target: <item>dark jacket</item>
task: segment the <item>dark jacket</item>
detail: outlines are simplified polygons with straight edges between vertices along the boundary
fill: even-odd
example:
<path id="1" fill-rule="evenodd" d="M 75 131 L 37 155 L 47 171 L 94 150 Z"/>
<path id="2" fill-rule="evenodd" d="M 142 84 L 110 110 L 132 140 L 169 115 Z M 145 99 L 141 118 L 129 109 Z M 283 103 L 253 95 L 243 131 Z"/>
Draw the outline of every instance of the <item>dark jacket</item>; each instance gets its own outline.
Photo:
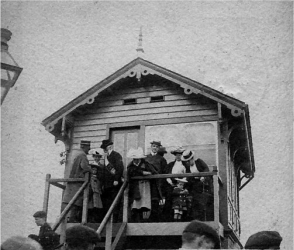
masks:
<path id="1" fill-rule="evenodd" d="M 29 235 L 29 237 L 39 242 L 43 249 L 44 250 L 53 250 L 58 244 L 59 246 L 59 235 L 57 234 L 53 231 L 48 223 L 46 223 L 40 227 L 39 233 L 38 237 L 37 235 Z"/>
<path id="2" fill-rule="evenodd" d="M 194 193 L 202 193 L 207 187 L 205 186 L 209 185 L 209 189 L 211 184 L 207 179 L 204 184 L 201 180 L 200 182 L 200 178 L 190 177 L 187 178 L 188 182 L 188 188 L 189 192 Z M 209 172 L 209 168 L 208 166 L 202 159 L 198 158 L 195 162 L 196 168 L 197 168 L 199 172 Z M 191 173 L 190 167 L 187 167 L 187 173 Z"/>
<path id="3" fill-rule="evenodd" d="M 144 159 L 148 162 L 153 165 L 159 174 L 165 173 L 164 172 L 166 168 L 167 164 L 167 163 L 164 157 L 158 154 L 154 155 L 148 154 L 146 158 Z"/>
<path id="4" fill-rule="evenodd" d="M 128 176 L 129 178 L 137 176 L 144 176 L 142 171 L 147 171 L 152 173 L 153 174 L 158 174 L 158 173 L 154 166 L 148 162 L 146 162 L 143 158 L 138 166 L 137 166 L 133 164 L 133 160 L 128 166 L 127 169 Z M 129 191 L 130 202 L 133 202 L 134 199 L 139 199 L 141 198 L 139 188 L 139 181 L 135 180 L 134 181 L 130 180 Z M 156 181 L 157 180 L 150 180 L 151 192 L 151 199 L 162 199 L 161 191 L 160 187 Z"/>
<path id="5" fill-rule="evenodd" d="M 173 198 L 172 205 L 173 209 L 177 208 L 181 210 L 184 208 L 187 208 L 187 198 L 188 194 L 189 194 L 187 189 L 180 189 L 179 187 L 175 187 L 173 190 L 172 194 Z"/>
<path id="6" fill-rule="evenodd" d="M 73 150 L 73 151 L 70 156 L 69 162 L 72 162 L 72 165 L 70 166 L 71 170 L 69 176 L 69 178 L 84 178 L 85 173 L 91 171 L 87 157 L 86 153 L 81 149 L 77 149 L 79 150 Z M 66 185 L 66 188 L 64 192 L 63 199 L 62 201 L 65 203 L 69 203 L 70 201 L 82 185 L 84 183 L 69 183 L 69 181 Z M 80 206 L 82 206 L 83 199 L 83 195 L 80 195 L 78 199 L 76 200 L 75 205 Z"/>
<path id="7" fill-rule="evenodd" d="M 107 156 L 109 163 L 107 166 L 103 167 L 102 176 L 100 177 L 101 179 L 102 185 L 104 189 L 112 188 L 113 186 L 113 182 L 116 181 L 121 185 L 122 180 L 121 179 L 123 175 L 124 168 L 123 164 L 122 157 L 118 152 L 114 151 L 112 151 L 110 155 Z"/>

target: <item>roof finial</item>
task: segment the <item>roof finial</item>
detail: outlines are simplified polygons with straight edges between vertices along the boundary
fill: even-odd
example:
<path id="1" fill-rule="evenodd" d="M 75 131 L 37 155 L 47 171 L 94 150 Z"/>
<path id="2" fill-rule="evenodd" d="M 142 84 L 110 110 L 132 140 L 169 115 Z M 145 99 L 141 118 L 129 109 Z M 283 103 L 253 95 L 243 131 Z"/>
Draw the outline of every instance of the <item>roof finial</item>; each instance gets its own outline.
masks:
<path id="1" fill-rule="evenodd" d="M 142 44 L 142 25 L 140 28 L 139 39 L 138 44 L 138 48 L 136 50 L 138 54 L 138 56 L 142 55 L 144 52 L 144 50 Z"/>

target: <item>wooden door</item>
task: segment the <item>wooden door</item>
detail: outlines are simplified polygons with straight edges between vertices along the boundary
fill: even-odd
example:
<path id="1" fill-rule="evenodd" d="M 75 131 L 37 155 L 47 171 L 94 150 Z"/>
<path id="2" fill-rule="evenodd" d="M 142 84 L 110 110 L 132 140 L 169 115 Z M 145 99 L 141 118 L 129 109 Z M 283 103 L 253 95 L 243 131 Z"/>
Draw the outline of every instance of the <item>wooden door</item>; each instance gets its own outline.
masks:
<path id="1" fill-rule="evenodd" d="M 127 166 L 132 159 L 128 158 L 127 157 L 127 152 L 128 152 L 130 148 L 138 148 L 139 142 L 139 133 L 140 129 L 139 127 L 135 127 L 133 128 L 126 128 L 114 129 L 110 131 L 110 137 L 114 144 L 114 150 L 118 152 L 122 155 L 125 171 L 127 167 Z"/>

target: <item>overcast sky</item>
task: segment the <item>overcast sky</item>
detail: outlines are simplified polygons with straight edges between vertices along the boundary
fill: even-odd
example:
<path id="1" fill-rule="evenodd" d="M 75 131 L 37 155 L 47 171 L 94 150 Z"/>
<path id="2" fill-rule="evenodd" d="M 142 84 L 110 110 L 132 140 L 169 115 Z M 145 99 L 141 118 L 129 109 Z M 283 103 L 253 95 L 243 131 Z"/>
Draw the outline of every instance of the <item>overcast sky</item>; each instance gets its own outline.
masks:
<path id="1" fill-rule="evenodd" d="M 62 144 L 55 145 L 53 136 L 48 133 L 40 123 L 44 119 L 79 95 L 135 58 L 140 26 L 143 26 L 143 44 L 146 59 L 154 63 L 230 95 L 249 104 L 256 169 L 255 178 L 240 192 L 241 224 L 242 230 L 241 241 L 244 245 L 250 235 L 261 230 L 278 230 L 283 237 L 282 249 L 292 248 L 293 220 L 292 204 L 293 200 L 292 123 L 292 82 L 293 8 L 291 2 L 235 2 L 231 1 L 187 2 L 179 1 L 143 2 L 90 2 L 1 1 L 1 27 L 13 31 L 9 50 L 23 70 L 14 88 L 10 90 L 2 106 L 1 132 L 2 160 L 1 180 L 2 196 L 2 239 L 17 234 L 25 235 L 39 232 L 31 217 L 34 211 L 42 208 L 45 174 L 50 173 L 55 177 L 62 177 L 64 167 L 59 165 L 59 153 L 63 148 Z M 60 194 L 52 187 L 53 196 L 50 202 L 49 220 L 53 223 L 60 207 Z"/>

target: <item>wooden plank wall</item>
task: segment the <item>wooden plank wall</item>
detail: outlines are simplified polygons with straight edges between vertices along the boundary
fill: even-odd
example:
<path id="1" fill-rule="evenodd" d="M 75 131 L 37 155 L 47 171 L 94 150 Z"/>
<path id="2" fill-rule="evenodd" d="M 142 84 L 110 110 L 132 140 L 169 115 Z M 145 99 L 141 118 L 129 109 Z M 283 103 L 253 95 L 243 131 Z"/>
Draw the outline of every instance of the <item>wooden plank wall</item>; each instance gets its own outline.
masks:
<path id="1" fill-rule="evenodd" d="M 74 148 L 79 147 L 80 140 L 90 140 L 92 143 L 91 147 L 95 148 L 100 147 L 102 141 L 106 136 L 107 125 L 120 123 L 125 124 L 136 121 L 138 125 L 143 124 L 147 121 L 156 124 L 157 121 L 167 121 L 172 119 L 180 122 L 184 118 L 186 123 L 188 118 L 194 119 L 196 118 L 210 120 L 217 120 L 217 104 L 205 99 L 200 95 L 193 94 L 189 95 L 184 94 L 184 90 L 178 86 L 165 83 L 166 84 L 151 85 L 145 86 L 141 85 L 128 87 L 122 87 L 111 92 L 111 94 L 101 94 L 97 96 L 95 102 L 86 109 L 84 108 L 83 114 L 76 116 L 75 121 L 73 137 Z M 150 97 L 155 96 L 160 96 L 164 96 L 165 101 L 161 102 L 150 102 Z M 123 105 L 123 100 L 136 97 L 137 104 Z"/>

